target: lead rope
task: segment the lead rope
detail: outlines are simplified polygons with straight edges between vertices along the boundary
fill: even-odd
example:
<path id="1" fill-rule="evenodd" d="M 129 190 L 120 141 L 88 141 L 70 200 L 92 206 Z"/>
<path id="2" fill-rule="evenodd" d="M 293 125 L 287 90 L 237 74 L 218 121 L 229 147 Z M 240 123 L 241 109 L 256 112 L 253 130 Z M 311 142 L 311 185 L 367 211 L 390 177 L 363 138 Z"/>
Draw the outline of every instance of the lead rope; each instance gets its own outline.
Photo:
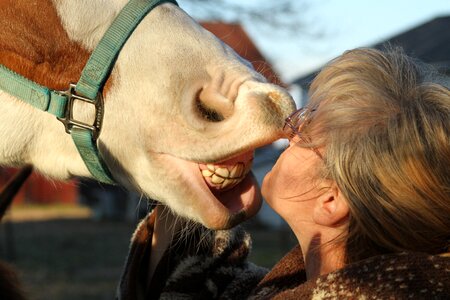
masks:
<path id="1" fill-rule="evenodd" d="M 19 190 L 23 185 L 32 172 L 33 168 L 30 164 L 24 167 L 11 178 L 0 193 L 0 222 L 4 216 L 6 211 L 12 202 L 12 201 L 17 194 Z"/>

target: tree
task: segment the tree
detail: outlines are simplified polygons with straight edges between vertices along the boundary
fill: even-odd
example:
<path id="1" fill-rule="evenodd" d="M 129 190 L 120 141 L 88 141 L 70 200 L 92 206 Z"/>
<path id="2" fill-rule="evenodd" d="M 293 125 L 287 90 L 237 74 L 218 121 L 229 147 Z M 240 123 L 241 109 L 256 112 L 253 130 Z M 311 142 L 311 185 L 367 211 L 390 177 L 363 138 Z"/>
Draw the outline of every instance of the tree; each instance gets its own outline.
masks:
<path id="1" fill-rule="evenodd" d="M 314 27 L 308 14 L 312 5 L 312 0 L 282 0 L 272 1 L 250 0 L 183 0 L 179 3 L 195 18 L 201 20 L 213 20 L 229 22 L 251 23 L 260 30 L 264 30 L 291 35 L 298 35 L 315 37 L 322 34 L 316 30 L 312 30 Z"/>

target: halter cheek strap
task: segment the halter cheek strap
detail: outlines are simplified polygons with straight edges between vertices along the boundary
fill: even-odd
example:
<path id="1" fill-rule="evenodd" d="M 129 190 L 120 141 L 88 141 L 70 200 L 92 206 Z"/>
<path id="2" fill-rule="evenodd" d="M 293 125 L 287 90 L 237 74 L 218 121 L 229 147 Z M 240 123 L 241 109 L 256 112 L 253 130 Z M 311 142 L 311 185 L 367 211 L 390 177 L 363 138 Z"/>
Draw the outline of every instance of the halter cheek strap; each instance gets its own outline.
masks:
<path id="1" fill-rule="evenodd" d="M 163 3 L 169 2 L 178 5 L 175 0 L 130 0 L 120 12 L 94 50 L 83 70 L 80 79 L 76 85 L 70 84 L 68 91 L 55 91 L 31 81 L 0 64 L 0 89 L 26 102 L 39 109 L 55 115 L 64 125 L 67 133 L 71 135 L 80 155 L 91 174 L 99 181 L 112 184 L 115 182 L 109 170 L 100 155 L 97 146 L 97 139 L 101 131 L 104 108 L 103 100 L 101 92 L 108 77 L 123 46 L 141 21 L 152 9 Z M 92 125 L 73 119 L 73 104 L 77 101 L 87 102 L 95 107 L 95 119 Z"/>

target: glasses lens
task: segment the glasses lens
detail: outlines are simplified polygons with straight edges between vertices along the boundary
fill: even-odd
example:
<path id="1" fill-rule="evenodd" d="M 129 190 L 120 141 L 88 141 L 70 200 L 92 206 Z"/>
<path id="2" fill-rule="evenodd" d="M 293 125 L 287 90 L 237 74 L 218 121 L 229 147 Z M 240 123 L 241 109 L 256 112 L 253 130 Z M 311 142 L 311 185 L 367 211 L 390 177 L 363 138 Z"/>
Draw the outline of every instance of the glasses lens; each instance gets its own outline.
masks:
<path id="1" fill-rule="evenodd" d="M 283 129 L 288 138 L 292 138 L 295 136 L 294 135 L 298 134 L 305 121 L 308 117 L 310 113 L 309 109 L 302 108 L 296 111 L 285 120 L 285 124 Z"/>
<path id="2" fill-rule="evenodd" d="M 285 120 L 285 124 L 283 129 L 285 133 L 287 138 L 292 142 L 301 142 L 307 144 L 311 142 L 309 138 L 301 133 L 302 129 L 304 125 L 310 122 L 311 113 L 315 111 L 315 109 L 301 108 L 295 112 Z M 310 148 L 315 152 L 319 158 L 323 160 L 321 153 L 315 148 Z"/>

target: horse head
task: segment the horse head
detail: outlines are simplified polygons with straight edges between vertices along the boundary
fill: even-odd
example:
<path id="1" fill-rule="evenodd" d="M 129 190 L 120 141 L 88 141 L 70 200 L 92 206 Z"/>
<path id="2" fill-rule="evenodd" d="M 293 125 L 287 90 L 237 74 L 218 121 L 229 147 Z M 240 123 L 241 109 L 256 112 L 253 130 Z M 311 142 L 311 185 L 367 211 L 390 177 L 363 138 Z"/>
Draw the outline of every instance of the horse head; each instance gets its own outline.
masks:
<path id="1" fill-rule="evenodd" d="M 104 103 L 103 125 L 97 143 L 100 154 L 110 171 L 115 181 L 129 189 L 138 191 L 169 206 L 174 212 L 211 228 L 229 228 L 258 212 L 261 201 L 256 183 L 250 171 L 254 149 L 269 143 L 281 137 L 284 120 L 294 108 L 292 98 L 281 88 L 269 83 L 230 48 L 198 24 L 176 5 L 166 2 L 152 10 L 140 23 L 129 38 L 120 53 L 103 91 Z M 53 89 L 62 89 L 70 82 L 76 82 L 90 54 L 127 0 L 93 0 L 73 1 L 69 0 L 19 1 L 6 0 L 1 2 L 0 25 L 4 29 L 0 36 L 0 63 L 33 81 Z M 0 149 L 0 164 L 7 165 L 33 164 L 37 170 L 55 179 L 68 179 L 74 176 L 91 176 L 61 124 L 52 115 L 37 110 L 7 94 L 0 92 L 0 113 L 2 117 Z M 93 119 L 94 111 L 85 103 L 75 103 L 74 112 L 78 119 L 88 122 Z"/>

